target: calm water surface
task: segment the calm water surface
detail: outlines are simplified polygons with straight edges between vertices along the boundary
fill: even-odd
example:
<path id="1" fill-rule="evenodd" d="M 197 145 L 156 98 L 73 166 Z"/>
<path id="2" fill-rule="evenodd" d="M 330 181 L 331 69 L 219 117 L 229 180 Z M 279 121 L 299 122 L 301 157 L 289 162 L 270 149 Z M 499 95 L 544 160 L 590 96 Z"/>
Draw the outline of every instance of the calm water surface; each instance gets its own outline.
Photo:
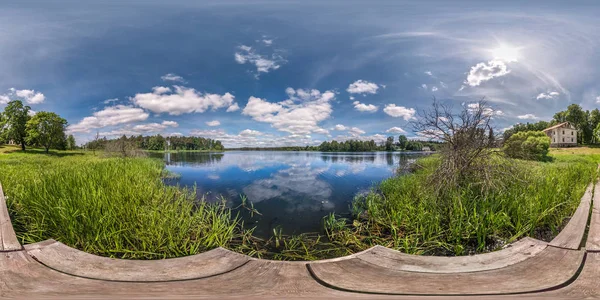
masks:
<path id="1" fill-rule="evenodd" d="M 161 154 L 167 165 L 167 169 L 182 176 L 178 179 L 169 183 L 192 187 L 196 184 L 199 195 L 204 195 L 208 201 L 214 201 L 221 195 L 225 197 L 231 207 L 237 207 L 241 202 L 240 195 L 245 195 L 262 215 L 251 216 L 245 209 L 239 211 L 247 227 L 256 227 L 255 235 L 264 237 L 271 236 L 273 228 L 280 226 L 285 234 L 309 232 L 322 232 L 322 218 L 331 212 L 341 215 L 348 215 L 350 204 L 355 195 L 366 192 L 377 183 L 396 174 L 398 167 L 412 163 L 422 153 L 393 153 L 381 152 L 347 153 L 295 152 L 281 151 L 229 151 L 220 153 L 169 153 Z"/>

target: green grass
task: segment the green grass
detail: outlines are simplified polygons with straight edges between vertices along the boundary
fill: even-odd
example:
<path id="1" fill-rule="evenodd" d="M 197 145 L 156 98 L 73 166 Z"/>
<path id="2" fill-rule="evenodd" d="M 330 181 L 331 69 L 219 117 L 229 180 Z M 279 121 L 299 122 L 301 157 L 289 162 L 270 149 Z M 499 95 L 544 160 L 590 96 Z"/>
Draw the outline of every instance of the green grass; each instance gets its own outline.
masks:
<path id="1" fill-rule="evenodd" d="M 161 181 L 162 161 L 144 158 L 99 158 L 88 154 L 63 152 L 55 152 L 51 155 L 37 154 L 35 150 L 27 153 L 0 154 L 0 179 L 6 195 L 8 208 L 18 237 L 22 243 L 32 243 L 52 238 L 74 247 L 90 253 L 114 257 L 147 259 L 183 256 L 199 253 L 219 246 L 228 247 L 243 240 L 245 234 L 239 221 L 223 203 L 211 204 L 195 200 L 195 191 L 165 186 Z"/>
<path id="2" fill-rule="evenodd" d="M 161 160 L 146 158 L 108 158 L 86 152 L 56 151 L 47 154 L 35 149 L 23 153 L 15 147 L 0 146 L 0 182 L 3 186 L 15 230 L 22 243 L 32 243 L 52 238 L 89 253 L 120 258 L 151 259 L 192 255 L 220 246 L 257 257 L 285 260 L 311 260 L 345 255 L 366 249 L 377 244 L 414 254 L 458 255 L 491 251 L 524 235 L 548 240 L 558 232 L 575 210 L 586 187 L 595 178 L 597 165 L 600 160 L 600 150 L 553 150 L 551 162 L 518 161 L 517 180 L 508 182 L 508 177 L 495 179 L 504 182 L 503 187 L 482 196 L 474 186 L 456 190 L 446 199 L 437 199 L 426 180 L 437 164 L 435 156 L 422 159 L 418 161 L 423 168 L 412 174 L 385 180 L 368 195 L 354 199 L 352 219 L 341 219 L 331 215 L 324 219 L 326 235 L 305 234 L 285 237 L 278 228 L 268 240 L 252 237 L 252 230 L 245 230 L 241 222 L 224 203 L 211 204 L 196 200 L 195 190 L 166 186 L 161 179 L 177 175 L 166 172 Z M 245 209 L 254 210 L 250 203 Z"/>
<path id="3" fill-rule="evenodd" d="M 453 190 L 446 199 L 438 199 L 427 182 L 427 177 L 434 171 L 438 161 L 438 157 L 430 157 L 418 161 L 424 168 L 411 175 L 391 178 L 383 181 L 375 191 L 354 201 L 353 207 L 356 217 L 351 226 L 338 227 L 333 238 L 338 242 L 353 246 L 356 251 L 380 244 L 408 253 L 417 254 L 461 255 L 491 251 L 526 235 L 547 240 L 555 236 L 575 210 L 587 186 L 595 177 L 600 155 L 567 155 L 559 154 L 553 156 L 552 162 L 518 161 L 516 174 L 494 178 L 498 181 L 510 181 L 489 193 L 483 194 L 475 185 Z"/>

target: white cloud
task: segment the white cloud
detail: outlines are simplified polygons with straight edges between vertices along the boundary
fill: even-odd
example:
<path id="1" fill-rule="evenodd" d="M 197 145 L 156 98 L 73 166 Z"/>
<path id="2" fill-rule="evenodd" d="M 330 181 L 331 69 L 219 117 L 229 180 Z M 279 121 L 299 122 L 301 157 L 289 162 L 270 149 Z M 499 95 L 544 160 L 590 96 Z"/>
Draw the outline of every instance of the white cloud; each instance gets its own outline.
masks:
<path id="1" fill-rule="evenodd" d="M 347 91 L 348 93 L 353 94 L 376 94 L 380 86 L 374 83 L 363 80 L 358 80 L 348 86 Z"/>
<path id="2" fill-rule="evenodd" d="M 524 115 L 520 115 L 516 118 L 522 119 L 526 119 L 535 120 L 540 119 L 533 114 L 526 114 Z"/>
<path id="3" fill-rule="evenodd" d="M 429 89 L 427 88 L 429 87 L 425 84 L 422 84 L 421 87 L 422 88 L 425 90 Z"/>
<path id="4" fill-rule="evenodd" d="M 538 94 L 536 98 L 536 99 L 540 100 L 541 99 L 556 99 L 561 94 L 553 90 L 553 92 L 543 93 Z"/>
<path id="5" fill-rule="evenodd" d="M 434 76 L 433 75 L 431 71 L 425 71 L 424 73 L 430 76 Z"/>
<path id="6" fill-rule="evenodd" d="M 366 132 L 356 127 L 353 127 L 348 130 L 348 133 L 354 136 L 356 136 L 361 135 L 365 133 Z"/>
<path id="7" fill-rule="evenodd" d="M 187 113 L 202 113 L 209 109 L 215 110 L 221 108 L 234 106 L 234 97 L 231 93 L 226 93 L 222 95 L 214 94 L 202 93 L 194 89 L 180 86 L 174 86 L 174 91 L 172 94 L 170 89 L 162 87 L 154 87 L 152 93 L 140 93 L 131 98 L 132 102 L 141 107 L 156 113 L 167 113 L 171 115 L 179 115 Z"/>
<path id="8" fill-rule="evenodd" d="M 402 133 L 402 134 L 406 133 L 406 131 L 399 127 L 393 127 L 386 130 L 386 133 Z"/>
<path id="9" fill-rule="evenodd" d="M 482 83 L 490 80 L 494 78 L 503 76 L 509 74 L 510 72 L 505 62 L 501 60 L 496 59 L 486 62 L 488 63 L 483 62 L 479 63 L 472 67 L 464 84 L 468 84 L 470 86 L 478 86 Z"/>
<path id="10" fill-rule="evenodd" d="M 435 86 L 434 85 L 431 89 L 432 92 L 438 91 L 438 88 Z"/>
<path id="11" fill-rule="evenodd" d="M 207 125 L 212 127 L 217 126 L 219 126 L 221 124 L 220 121 L 216 120 L 211 121 L 205 122 L 206 124 Z"/>
<path id="12" fill-rule="evenodd" d="M 275 53 L 269 57 L 258 54 L 252 48 L 248 46 L 243 45 L 239 47 L 240 52 L 235 52 L 234 56 L 235 60 L 238 64 L 247 64 L 245 63 L 253 64 L 256 68 L 257 73 L 255 74 L 258 79 L 259 73 L 268 73 L 273 70 L 276 70 L 280 68 L 282 64 L 286 62 L 279 54 Z"/>
<path id="13" fill-rule="evenodd" d="M 597 96 L 596 99 L 596 103 L 600 103 L 600 96 Z"/>
<path id="14" fill-rule="evenodd" d="M 120 99 L 116 98 L 111 98 L 113 99 L 108 99 L 103 101 L 104 104 L 109 104 L 115 102 L 116 102 Z"/>
<path id="15" fill-rule="evenodd" d="M 39 104 L 45 102 L 45 97 L 43 93 L 32 90 L 22 89 L 24 90 L 18 90 L 14 88 L 10 88 L 8 93 L 4 94 L 5 95 L 0 95 L 0 104 L 6 104 L 12 100 L 22 100 L 28 104 Z"/>
<path id="16" fill-rule="evenodd" d="M 500 110 L 495 110 L 489 107 L 487 107 L 483 109 L 483 114 L 489 116 L 504 116 L 504 112 Z M 476 112 L 479 108 L 479 103 L 470 103 L 468 104 L 467 105 L 468 111 L 472 113 Z"/>
<path id="17" fill-rule="evenodd" d="M 38 111 L 30 110 L 27 112 L 28 116 L 32 117 L 33 116 L 37 113 L 37 112 Z"/>
<path id="18" fill-rule="evenodd" d="M 85 117 L 78 123 L 68 127 L 68 132 L 88 132 L 92 129 L 102 128 L 107 126 L 111 126 L 128 123 L 142 121 L 146 120 L 149 116 L 143 109 L 130 106 L 120 105 L 109 107 L 107 107 L 100 111 L 94 112 L 93 116 Z"/>
<path id="19" fill-rule="evenodd" d="M 383 110 L 385 113 L 393 117 L 401 117 L 405 120 L 407 121 L 413 119 L 416 112 L 416 110 L 412 108 L 408 108 L 401 106 L 397 106 L 394 104 L 388 104 Z"/>
<path id="20" fill-rule="evenodd" d="M 322 93 L 317 90 L 289 89 L 285 89 L 290 99 L 275 103 L 267 102 L 266 100 L 251 96 L 245 108 L 243 109 L 242 114 L 252 117 L 256 121 L 268 123 L 273 127 L 280 131 L 288 132 L 294 134 L 308 134 L 312 132 L 320 133 L 323 129 L 318 126 L 318 123 L 329 118 L 332 112 L 330 101 L 335 99 L 335 93 L 331 91 L 326 91 Z"/>
<path id="21" fill-rule="evenodd" d="M 262 41 L 265 45 L 269 46 L 272 45 L 273 41 L 272 39 L 263 39 Z"/>
<path id="22" fill-rule="evenodd" d="M 369 113 L 376 112 L 378 109 L 378 107 L 374 105 L 361 103 L 358 101 L 354 101 L 353 103 L 354 107 L 357 111 L 366 112 L 371 112 Z"/>
<path id="23" fill-rule="evenodd" d="M 230 105 L 226 111 L 227 112 L 233 112 L 239 110 L 240 108 L 237 103 L 232 103 L 234 104 Z"/>
<path id="24" fill-rule="evenodd" d="M 153 123 L 141 124 L 133 126 L 126 126 L 123 128 L 105 132 L 100 132 L 99 135 L 104 136 L 120 136 L 124 135 L 128 136 L 144 134 L 155 133 L 159 133 L 170 127 L 178 127 L 178 123 L 174 121 L 164 121 L 161 123 Z"/>
<path id="25" fill-rule="evenodd" d="M 333 130 L 342 131 L 343 131 L 348 129 L 349 128 L 341 124 L 338 124 L 334 126 L 333 129 Z"/>
<path id="26" fill-rule="evenodd" d="M 245 129 L 238 134 L 241 136 L 258 136 L 263 134 L 262 132 L 254 130 L 249 129 Z"/>
<path id="27" fill-rule="evenodd" d="M 161 77 L 162 80 L 165 81 L 169 81 L 180 82 L 185 83 L 185 81 L 183 77 L 177 75 L 172 73 L 169 73 L 162 76 Z"/>

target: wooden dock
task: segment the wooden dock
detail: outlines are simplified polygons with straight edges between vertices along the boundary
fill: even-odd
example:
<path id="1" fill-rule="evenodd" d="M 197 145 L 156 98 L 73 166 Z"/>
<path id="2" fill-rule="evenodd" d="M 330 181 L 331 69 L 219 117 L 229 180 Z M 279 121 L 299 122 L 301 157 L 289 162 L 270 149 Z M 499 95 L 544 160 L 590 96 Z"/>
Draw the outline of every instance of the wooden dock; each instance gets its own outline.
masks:
<path id="1" fill-rule="evenodd" d="M 563 231 L 549 243 L 530 238 L 524 238 L 497 252 L 463 257 L 441 257 L 408 255 L 380 246 L 349 256 L 327 260 L 304 262 L 288 262 L 257 259 L 220 248 L 196 255 L 179 258 L 147 261 L 114 259 L 88 254 L 53 240 L 23 246 L 18 242 L 10 220 L 3 192 L 0 185 L 0 298 L 121 299 L 141 298 L 146 299 L 400 299 L 427 298 L 525 298 L 600 298 L 600 184 L 590 184 L 582 198 L 578 208 Z"/>

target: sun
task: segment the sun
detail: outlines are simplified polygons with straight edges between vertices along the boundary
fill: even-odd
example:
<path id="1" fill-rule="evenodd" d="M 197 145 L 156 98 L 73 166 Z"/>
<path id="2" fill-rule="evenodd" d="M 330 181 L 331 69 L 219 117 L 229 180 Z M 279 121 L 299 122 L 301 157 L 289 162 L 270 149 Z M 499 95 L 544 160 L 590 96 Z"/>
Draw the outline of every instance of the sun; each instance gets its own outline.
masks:
<path id="1" fill-rule="evenodd" d="M 521 57 L 520 52 L 521 48 L 519 47 L 514 47 L 506 45 L 501 45 L 498 47 L 490 50 L 494 59 L 497 59 L 502 60 L 506 62 L 517 62 Z"/>

